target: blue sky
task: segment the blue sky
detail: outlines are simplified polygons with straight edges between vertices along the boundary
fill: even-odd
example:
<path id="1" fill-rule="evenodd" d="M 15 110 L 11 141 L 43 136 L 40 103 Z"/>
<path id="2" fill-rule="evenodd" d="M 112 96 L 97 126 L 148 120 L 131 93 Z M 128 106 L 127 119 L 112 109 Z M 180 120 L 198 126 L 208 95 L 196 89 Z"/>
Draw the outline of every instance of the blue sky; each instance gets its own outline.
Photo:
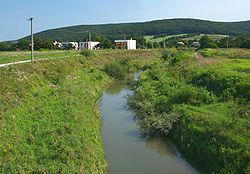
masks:
<path id="1" fill-rule="evenodd" d="M 194 18 L 218 21 L 239 21 L 250 20 L 250 0 L 125 0 L 123 1 L 113 0 L 37 0 L 3 0 L 0 3 L 0 41 L 7 40 L 14 40 L 29 35 L 29 23 L 25 20 L 31 16 L 35 18 L 34 25 L 35 31 L 37 32 L 53 28 L 82 24 L 118 23 L 127 22 L 146 21 L 159 19 L 180 18 Z"/>

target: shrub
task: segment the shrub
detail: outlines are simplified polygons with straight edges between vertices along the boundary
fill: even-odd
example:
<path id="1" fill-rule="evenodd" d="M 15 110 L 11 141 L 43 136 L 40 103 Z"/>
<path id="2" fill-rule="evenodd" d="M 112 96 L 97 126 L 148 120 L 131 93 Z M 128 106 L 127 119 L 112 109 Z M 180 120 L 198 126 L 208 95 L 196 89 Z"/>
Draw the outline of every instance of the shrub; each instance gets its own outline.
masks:
<path id="1" fill-rule="evenodd" d="M 83 50 L 79 53 L 82 55 L 86 57 L 93 57 L 95 55 L 93 51 L 89 50 Z"/>
<path id="2" fill-rule="evenodd" d="M 184 86 L 178 90 L 176 92 L 172 97 L 171 99 L 171 103 L 176 104 L 189 104 L 196 105 L 209 104 L 213 103 L 217 101 L 217 97 L 212 93 L 204 89 L 194 87 L 186 85 Z"/>
<path id="3" fill-rule="evenodd" d="M 163 51 L 162 54 L 161 58 L 165 61 L 170 59 L 176 56 L 177 52 L 177 50 L 175 49 L 167 49 Z"/>
<path id="4" fill-rule="evenodd" d="M 126 74 L 126 70 L 121 64 L 115 63 L 108 63 L 110 64 L 106 64 L 104 67 L 104 71 L 110 76 L 118 80 L 123 80 L 125 78 Z"/>
<path id="5" fill-rule="evenodd" d="M 204 87 L 215 94 L 220 97 L 224 100 L 230 99 L 232 97 L 239 97 L 244 98 L 249 101 L 250 97 L 249 88 L 250 90 L 250 83 L 237 73 L 233 72 L 213 71 L 210 70 L 206 71 L 197 73 L 195 76 L 194 75 L 191 82 L 195 85 Z"/>

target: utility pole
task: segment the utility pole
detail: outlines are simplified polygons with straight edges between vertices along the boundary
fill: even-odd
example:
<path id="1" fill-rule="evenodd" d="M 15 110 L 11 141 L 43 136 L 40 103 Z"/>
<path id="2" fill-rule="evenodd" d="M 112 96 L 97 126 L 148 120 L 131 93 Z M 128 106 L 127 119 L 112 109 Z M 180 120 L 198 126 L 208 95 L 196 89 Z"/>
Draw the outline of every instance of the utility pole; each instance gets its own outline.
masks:
<path id="1" fill-rule="evenodd" d="M 89 31 L 89 42 L 91 42 L 91 31 Z"/>
<path id="2" fill-rule="evenodd" d="M 86 43 L 88 40 L 88 38 L 85 33 Z M 88 31 L 85 32 L 88 34 Z"/>
<path id="3" fill-rule="evenodd" d="M 227 53 L 229 49 L 229 34 L 227 32 Z"/>
<path id="4" fill-rule="evenodd" d="M 126 35 L 124 33 L 124 48 L 125 50 L 127 45 L 126 44 Z"/>
<path id="5" fill-rule="evenodd" d="M 27 20 L 31 22 L 31 62 L 35 61 L 34 60 L 34 54 L 33 56 L 34 46 L 33 33 L 33 19 L 35 18 L 30 17 L 32 18 L 30 18 Z"/>

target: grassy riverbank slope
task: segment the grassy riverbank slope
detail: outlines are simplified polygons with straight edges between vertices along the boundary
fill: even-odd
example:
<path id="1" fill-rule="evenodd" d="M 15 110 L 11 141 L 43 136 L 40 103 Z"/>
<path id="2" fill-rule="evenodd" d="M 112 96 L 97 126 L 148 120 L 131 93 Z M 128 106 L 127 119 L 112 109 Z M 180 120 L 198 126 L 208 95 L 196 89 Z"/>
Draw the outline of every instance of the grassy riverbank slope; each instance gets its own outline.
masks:
<path id="1" fill-rule="evenodd" d="M 148 133 L 168 135 L 174 140 L 184 154 L 197 163 L 209 173 L 228 174 L 249 173 L 250 171 L 250 112 L 250 76 L 249 72 L 250 62 L 249 50 L 231 50 L 227 52 L 224 50 L 212 50 L 208 49 L 197 53 L 190 51 L 181 51 L 169 50 L 164 52 L 163 57 L 166 61 L 158 60 L 147 66 L 148 69 L 141 75 L 138 83 L 134 85 L 135 92 L 133 96 L 129 97 L 128 102 L 129 106 L 136 111 L 139 125 Z"/>
<path id="2" fill-rule="evenodd" d="M 158 51 L 142 50 L 129 51 L 121 50 L 101 50 L 96 52 L 90 57 L 83 56 L 77 52 L 45 52 L 46 55 L 52 55 L 45 58 L 55 58 L 50 60 L 36 62 L 32 64 L 25 64 L 12 66 L 0 69 L 0 140 L 0 173 L 82 173 L 86 174 L 105 173 L 107 165 L 105 161 L 101 138 L 100 125 L 100 119 L 97 108 L 97 101 L 103 90 L 112 80 L 103 70 L 105 64 L 112 62 L 120 62 L 128 59 L 127 65 L 133 66 L 140 64 L 158 55 Z M 3 53 L 9 55 L 10 59 L 14 56 L 9 53 Z"/>

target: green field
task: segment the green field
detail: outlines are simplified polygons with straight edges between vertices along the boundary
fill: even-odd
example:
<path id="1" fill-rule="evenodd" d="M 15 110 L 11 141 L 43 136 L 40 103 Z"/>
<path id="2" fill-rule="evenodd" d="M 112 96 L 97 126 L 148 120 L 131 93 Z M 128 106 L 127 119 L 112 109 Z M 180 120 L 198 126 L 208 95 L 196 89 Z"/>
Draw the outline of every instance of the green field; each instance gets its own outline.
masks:
<path id="1" fill-rule="evenodd" d="M 103 149 L 100 130 L 100 119 L 97 107 L 97 101 L 103 90 L 116 78 L 123 78 L 129 71 L 134 72 L 142 67 L 146 71 L 141 74 L 138 82 L 132 86 L 135 90 L 134 95 L 128 98 L 128 104 L 138 113 L 137 119 L 140 126 L 145 132 L 171 137 L 183 154 L 206 170 L 207 173 L 231 173 L 249 173 L 250 167 L 250 132 L 249 128 L 250 120 L 249 116 L 250 106 L 250 51 L 241 49 L 209 49 L 201 50 L 197 53 L 191 50 L 180 50 L 173 49 L 163 51 L 161 56 L 161 50 L 136 50 L 132 51 L 120 50 L 98 50 L 84 56 L 78 51 L 47 51 L 35 52 L 35 57 L 49 58 L 49 60 L 6 67 L 0 69 L 0 126 L 1 130 L 0 137 L 0 173 L 106 173 L 107 166 Z M 1 52 L 0 57 L 3 63 L 24 60 L 29 56 L 29 52 Z"/>
<path id="2" fill-rule="evenodd" d="M 207 34 L 207 36 L 208 36 L 213 40 L 219 40 L 223 38 L 227 37 L 227 35 L 213 34 Z M 200 34 L 202 35 L 198 35 L 190 37 L 185 38 L 182 40 L 200 40 L 203 35 L 204 37 L 204 34 Z"/>
<path id="3" fill-rule="evenodd" d="M 154 36 L 147 36 L 143 37 L 146 39 L 147 43 L 148 41 L 160 43 L 161 42 L 164 40 L 167 40 L 165 39 L 176 37 L 184 36 L 187 34 L 180 34 L 176 35 L 171 35 L 164 37 L 154 38 Z"/>
<path id="4" fill-rule="evenodd" d="M 106 173 L 107 165 L 105 159 L 101 137 L 100 126 L 100 118 L 97 106 L 97 102 L 102 92 L 113 80 L 103 70 L 105 64 L 114 62 L 118 63 L 122 61 L 132 69 L 159 55 L 158 51 L 144 50 L 127 51 L 123 50 L 101 50 L 96 52 L 90 57 L 81 56 L 80 52 L 68 51 L 60 52 L 39 52 L 41 57 L 51 58 L 51 60 L 41 61 L 6 67 L 0 69 L 0 127 L 1 131 L 0 136 L 0 173 L 72 173 L 97 174 Z M 26 55 L 27 53 L 16 52 L 10 53 L 1 53 L 1 57 L 8 55 L 7 62 L 15 60 L 16 55 Z"/>
<path id="5" fill-rule="evenodd" d="M 140 126 L 147 133 L 159 134 L 165 136 L 170 136 L 176 143 L 184 154 L 201 166 L 208 173 L 230 174 L 249 173 L 250 167 L 250 108 L 250 61 L 249 50 L 229 50 L 225 55 L 225 50 L 221 49 L 213 49 L 199 51 L 204 55 L 209 55 L 209 57 L 204 57 L 198 53 L 190 51 L 184 51 L 174 52 L 170 50 L 163 53 L 165 60 L 156 60 L 147 66 L 147 70 L 141 75 L 138 83 L 134 87 L 135 91 L 128 101 L 130 107 L 137 113 L 136 117 Z M 239 53 L 235 58 L 235 52 Z"/>
<path id="6" fill-rule="evenodd" d="M 14 62 L 26 60 L 30 60 L 30 52 L 2 52 L 4 51 L 0 52 L 0 64 Z M 77 56 L 79 57 L 75 51 L 37 51 L 33 54 L 35 55 L 35 59 L 39 59 L 56 58 L 60 58 L 64 57 L 65 58 L 69 58 L 73 56 Z"/>
<path id="7" fill-rule="evenodd" d="M 143 37 L 146 39 L 147 43 L 148 41 L 160 43 L 161 42 L 164 40 L 171 38 L 178 37 L 185 37 L 180 40 L 187 40 L 185 41 L 192 40 L 200 40 L 203 35 L 204 37 L 204 34 L 197 35 L 193 36 L 187 36 L 187 34 L 180 34 L 178 35 L 171 35 L 164 37 L 154 38 L 154 36 L 147 36 Z M 225 35 L 215 34 L 207 34 L 211 39 L 215 40 L 219 40 L 228 36 Z"/>

